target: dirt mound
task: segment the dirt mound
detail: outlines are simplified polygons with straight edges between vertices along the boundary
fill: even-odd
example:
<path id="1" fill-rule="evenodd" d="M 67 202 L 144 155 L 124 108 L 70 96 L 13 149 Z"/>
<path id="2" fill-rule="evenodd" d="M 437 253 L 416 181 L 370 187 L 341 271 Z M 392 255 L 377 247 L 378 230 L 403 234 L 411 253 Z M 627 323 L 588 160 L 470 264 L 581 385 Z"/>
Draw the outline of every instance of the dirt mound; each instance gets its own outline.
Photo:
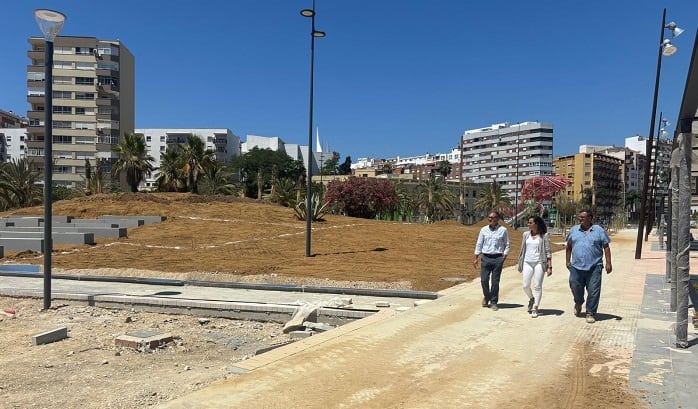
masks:
<path id="1" fill-rule="evenodd" d="M 101 269 L 108 269 L 110 274 L 122 270 L 140 270 L 160 278 L 187 278 L 226 281 L 235 281 L 237 276 L 264 275 L 265 282 L 304 278 L 376 282 L 410 282 L 413 289 L 433 291 L 452 286 L 454 281 L 444 281 L 443 277 L 462 277 L 468 281 L 480 275 L 472 266 L 472 254 L 479 228 L 448 221 L 431 224 L 416 224 L 380 221 L 329 215 L 321 222 L 313 223 L 311 234 L 311 257 L 305 257 L 306 221 L 297 220 L 291 208 L 229 196 L 204 196 L 185 193 L 122 193 L 118 194 L 103 194 L 54 202 L 53 215 L 65 215 L 77 218 L 95 218 L 101 215 L 157 215 L 166 217 L 166 221 L 128 230 L 128 237 L 120 239 L 98 239 L 96 246 L 54 246 L 53 265 L 57 269 L 89 271 L 97 275 Z M 6 254 L 6 258 L 17 262 L 42 264 L 41 256 L 25 254 Z M 4 213 L 19 215 L 44 215 L 42 206 Z M 512 252 L 519 248 L 521 235 L 512 231 Z"/>

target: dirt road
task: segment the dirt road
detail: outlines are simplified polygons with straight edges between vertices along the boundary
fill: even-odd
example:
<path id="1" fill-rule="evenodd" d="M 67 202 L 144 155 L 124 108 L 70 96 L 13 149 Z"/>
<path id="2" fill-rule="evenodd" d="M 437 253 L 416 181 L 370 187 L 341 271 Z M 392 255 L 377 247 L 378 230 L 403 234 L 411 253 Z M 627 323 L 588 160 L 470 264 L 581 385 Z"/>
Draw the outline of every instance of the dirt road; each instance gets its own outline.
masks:
<path id="1" fill-rule="evenodd" d="M 504 270 L 499 312 L 480 307 L 480 283 L 466 283 L 448 290 L 444 297 L 386 319 L 376 319 L 338 337 L 329 333 L 310 338 L 308 348 L 279 360 L 273 355 L 261 355 L 245 362 L 243 367 L 252 371 L 163 405 L 164 408 L 408 408 L 484 408 L 507 407 L 530 408 L 546 407 L 563 408 L 642 408 L 642 401 L 627 390 L 627 382 L 633 343 L 634 326 L 639 313 L 644 275 L 634 273 L 631 249 L 634 243 L 631 231 L 615 236 L 613 244 L 615 271 L 604 277 L 602 299 L 597 323 L 591 325 L 573 315 L 563 252 L 555 253 L 553 261 L 557 273 L 546 279 L 540 317 L 533 319 L 526 313 L 519 273 L 512 268 Z"/>

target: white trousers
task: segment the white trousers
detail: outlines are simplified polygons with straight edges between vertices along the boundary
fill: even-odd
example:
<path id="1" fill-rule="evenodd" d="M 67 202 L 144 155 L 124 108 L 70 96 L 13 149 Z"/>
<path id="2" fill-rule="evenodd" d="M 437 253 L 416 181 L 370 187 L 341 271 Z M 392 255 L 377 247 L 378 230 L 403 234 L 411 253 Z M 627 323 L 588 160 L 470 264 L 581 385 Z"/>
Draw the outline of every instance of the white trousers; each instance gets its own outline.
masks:
<path id="1" fill-rule="evenodd" d="M 523 289 L 526 295 L 530 298 L 534 298 L 534 307 L 539 307 L 542 296 L 542 286 L 544 277 L 544 273 L 542 264 L 538 262 L 525 262 L 523 264 Z M 532 280 L 534 283 L 533 291 L 532 292 L 531 285 Z"/>

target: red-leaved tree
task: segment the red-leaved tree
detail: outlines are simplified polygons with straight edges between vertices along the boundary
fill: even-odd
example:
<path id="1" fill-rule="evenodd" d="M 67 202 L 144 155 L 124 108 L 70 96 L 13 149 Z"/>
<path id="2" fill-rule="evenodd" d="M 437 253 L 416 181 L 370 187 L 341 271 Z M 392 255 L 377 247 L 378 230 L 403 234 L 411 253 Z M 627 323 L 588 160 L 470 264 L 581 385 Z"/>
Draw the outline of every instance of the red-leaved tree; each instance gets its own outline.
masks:
<path id="1" fill-rule="evenodd" d="M 388 180 L 371 178 L 361 178 L 353 176 L 344 181 L 336 180 L 328 183 L 324 198 L 334 209 L 347 216 L 365 218 L 375 218 L 376 214 L 386 211 L 392 211 L 398 207 L 400 201 L 394 184 Z"/>

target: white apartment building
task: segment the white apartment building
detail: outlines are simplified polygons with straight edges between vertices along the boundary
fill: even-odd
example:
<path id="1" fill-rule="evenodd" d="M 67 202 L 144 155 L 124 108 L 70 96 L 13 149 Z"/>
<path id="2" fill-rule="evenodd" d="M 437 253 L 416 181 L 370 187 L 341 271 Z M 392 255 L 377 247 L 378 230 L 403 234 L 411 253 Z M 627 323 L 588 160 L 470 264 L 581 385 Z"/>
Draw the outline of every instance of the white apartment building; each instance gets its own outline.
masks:
<path id="1" fill-rule="evenodd" d="M 0 128 L 0 162 L 9 162 L 18 160 L 26 157 L 27 149 L 26 142 L 28 138 L 26 128 Z"/>
<path id="2" fill-rule="evenodd" d="M 216 161 L 225 162 L 229 160 L 233 157 L 241 155 L 241 147 L 240 138 L 234 134 L 230 129 L 221 128 L 136 128 L 135 133 L 144 135 L 148 154 L 154 158 L 153 167 L 157 169 L 139 186 L 147 191 L 156 188 L 156 181 L 159 174 L 157 170 L 160 166 L 161 153 L 164 153 L 168 147 L 180 144 L 184 144 L 189 136 L 195 136 L 201 139 L 205 144 L 205 149 L 211 149 L 216 155 Z"/>
<path id="3" fill-rule="evenodd" d="M 245 142 L 242 143 L 241 153 L 244 154 L 256 147 L 262 149 L 270 149 L 274 151 L 283 151 L 294 160 L 301 160 L 304 166 L 307 167 L 309 151 L 311 149 L 307 146 L 295 144 L 288 144 L 278 137 L 267 137 L 256 135 L 248 135 Z M 311 166 L 313 175 L 319 175 L 322 164 L 331 159 L 332 159 L 332 152 L 322 152 L 318 137 L 317 147 L 315 152 L 309 152 L 312 156 Z"/>
<path id="4" fill-rule="evenodd" d="M 462 136 L 463 156 L 463 177 L 465 181 L 476 183 L 490 183 L 494 180 L 500 184 L 503 190 L 509 194 L 513 203 L 517 197 L 521 200 L 521 189 L 525 180 L 536 176 L 553 174 L 553 127 L 552 123 L 536 122 L 524 122 L 516 124 L 501 123 L 482 128 L 465 131 Z"/>

